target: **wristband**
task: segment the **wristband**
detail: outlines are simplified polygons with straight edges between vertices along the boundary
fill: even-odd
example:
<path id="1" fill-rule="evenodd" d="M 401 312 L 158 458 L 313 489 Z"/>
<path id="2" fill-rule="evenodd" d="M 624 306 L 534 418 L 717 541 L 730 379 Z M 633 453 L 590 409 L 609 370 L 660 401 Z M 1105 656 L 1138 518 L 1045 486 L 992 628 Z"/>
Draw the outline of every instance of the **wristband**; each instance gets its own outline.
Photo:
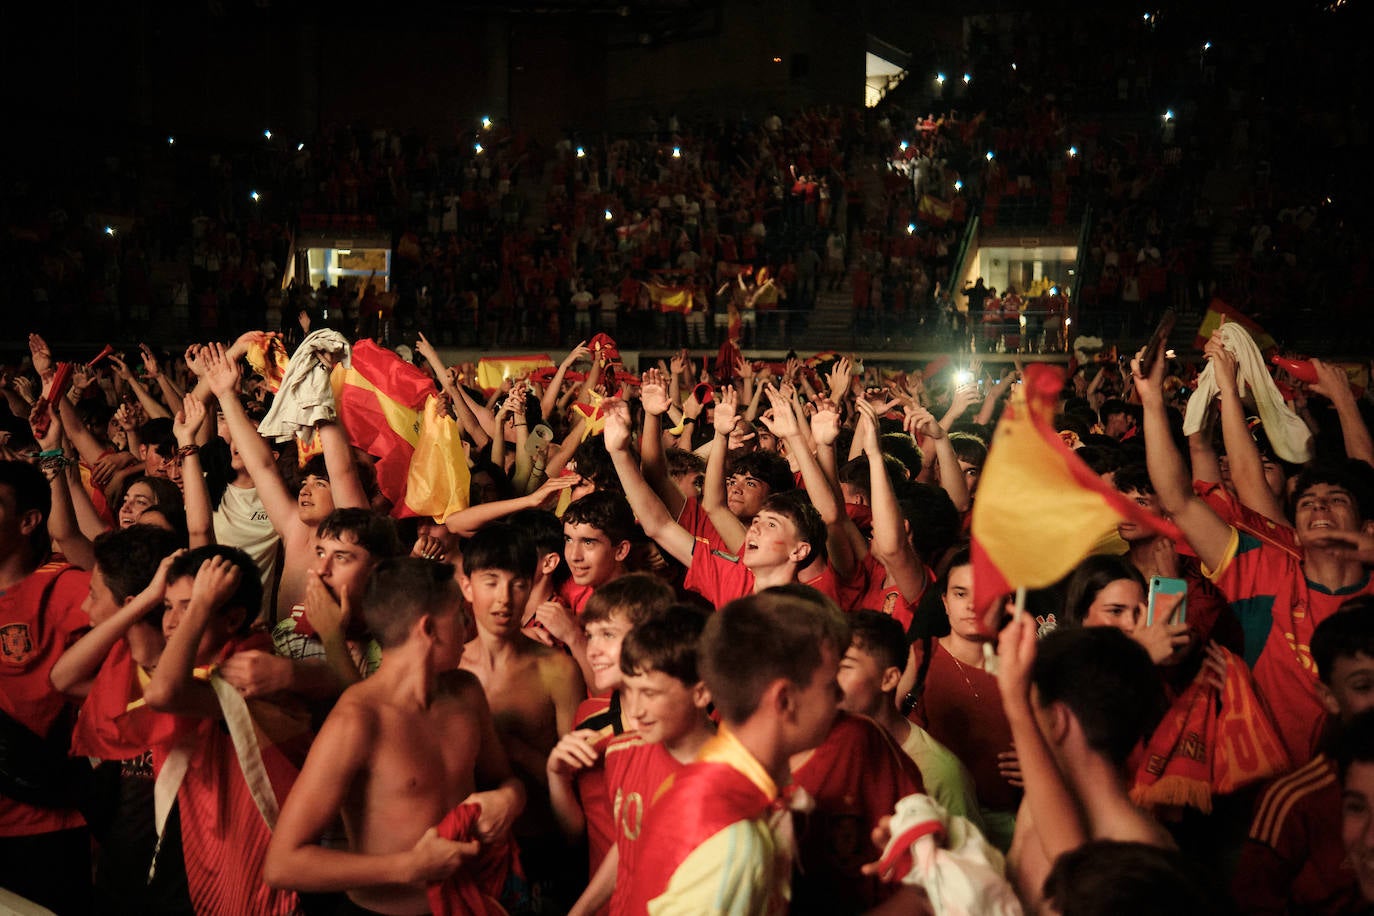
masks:
<path id="1" fill-rule="evenodd" d="M 178 448 L 175 454 L 178 459 L 184 459 L 192 455 L 198 454 L 200 447 L 196 444 L 192 443 Z"/>
<path id="2" fill-rule="evenodd" d="M 65 451 L 59 448 L 40 451 L 38 457 L 41 459 L 61 457 L 65 457 Z"/>
<path id="3" fill-rule="evenodd" d="M 680 425 L 684 426 L 690 423 L 695 423 L 697 418 L 695 417 L 684 417 Z"/>

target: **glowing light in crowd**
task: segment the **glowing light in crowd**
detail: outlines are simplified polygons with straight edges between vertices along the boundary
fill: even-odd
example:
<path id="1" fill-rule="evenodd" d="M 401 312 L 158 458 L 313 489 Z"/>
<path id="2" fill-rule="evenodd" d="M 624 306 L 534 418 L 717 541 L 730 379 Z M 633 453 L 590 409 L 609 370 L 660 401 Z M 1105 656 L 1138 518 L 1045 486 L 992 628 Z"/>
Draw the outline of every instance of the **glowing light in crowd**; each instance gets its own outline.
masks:
<path id="1" fill-rule="evenodd" d="M 301 143 L 298 143 L 297 149 L 298 151 L 302 151 L 305 149 L 305 145 L 302 141 Z"/>
<path id="2" fill-rule="evenodd" d="M 585 158 L 586 154 L 585 149 L 579 145 L 576 149 L 576 157 L 580 159 Z"/>
<path id="3" fill-rule="evenodd" d="M 482 154 L 485 150 L 480 142 L 474 144 L 474 150 L 476 154 Z"/>
<path id="4" fill-rule="evenodd" d="M 956 180 L 954 183 L 954 189 L 957 191 L 961 191 L 963 186 L 962 180 Z"/>
<path id="5" fill-rule="evenodd" d="M 986 161 L 991 161 L 995 159 L 995 153 L 989 149 L 985 155 Z"/>
<path id="6" fill-rule="evenodd" d="M 116 233 L 116 229 L 112 226 L 105 226 L 104 229 L 104 233 L 108 236 L 113 237 Z"/>
<path id="7" fill-rule="evenodd" d="M 967 84 L 971 83 L 971 73 L 963 73 L 963 83 Z"/>
<path id="8" fill-rule="evenodd" d="M 964 385 L 973 381 L 973 373 L 968 370 L 957 370 L 954 376 L 954 379 L 957 385 Z"/>
<path id="9" fill-rule="evenodd" d="M 672 158 L 679 159 L 681 158 L 681 147 L 674 146 L 672 152 Z"/>
<path id="10" fill-rule="evenodd" d="M 907 141 L 904 140 L 900 142 L 899 147 L 901 151 L 906 151 L 909 145 Z"/>
<path id="11" fill-rule="evenodd" d="M 167 138 L 168 145 L 175 145 L 175 137 L 169 135 Z"/>
<path id="12" fill-rule="evenodd" d="M 1171 108 L 1163 114 L 1162 119 L 1166 122 L 1170 121 L 1174 119 L 1174 113 Z"/>
<path id="13" fill-rule="evenodd" d="M 1017 69 L 1017 64 L 1014 62 L 1011 63 L 1011 67 L 1015 72 Z"/>
<path id="14" fill-rule="evenodd" d="M 913 234 L 916 230 L 916 225 L 913 223 L 908 223 L 907 230 L 908 234 Z"/>
<path id="15" fill-rule="evenodd" d="M 778 64 L 782 62 L 782 58 L 779 56 L 775 56 L 771 59 L 773 63 Z"/>
<path id="16" fill-rule="evenodd" d="M 1209 41 L 1205 41 L 1202 47 L 1203 52 L 1210 50 L 1213 44 Z"/>
<path id="17" fill-rule="evenodd" d="M 251 200 L 255 202 L 259 202 L 261 198 L 260 193 L 255 190 L 252 190 L 249 196 Z"/>
<path id="18" fill-rule="evenodd" d="M 1073 157 L 1077 157 L 1078 153 L 1076 146 L 1070 146 L 1067 151 L 1068 156 Z"/>
<path id="19" fill-rule="evenodd" d="M 936 74 L 936 82 L 942 85 L 946 80 L 946 76 L 943 72 Z"/>
<path id="20" fill-rule="evenodd" d="M 614 218 L 612 211 L 609 209 L 604 210 L 604 219 L 607 221 L 612 221 Z"/>
<path id="21" fill-rule="evenodd" d="M 481 125 L 483 129 L 490 129 L 492 126 L 492 119 L 488 116 L 483 116 L 481 120 Z"/>
<path id="22" fill-rule="evenodd" d="M 271 140 L 273 135 L 270 129 L 265 129 L 263 133 L 266 140 Z"/>
<path id="23" fill-rule="evenodd" d="M 1052 286 L 1049 291 L 1051 296 L 1055 296 L 1059 295 L 1059 290 L 1058 286 Z"/>

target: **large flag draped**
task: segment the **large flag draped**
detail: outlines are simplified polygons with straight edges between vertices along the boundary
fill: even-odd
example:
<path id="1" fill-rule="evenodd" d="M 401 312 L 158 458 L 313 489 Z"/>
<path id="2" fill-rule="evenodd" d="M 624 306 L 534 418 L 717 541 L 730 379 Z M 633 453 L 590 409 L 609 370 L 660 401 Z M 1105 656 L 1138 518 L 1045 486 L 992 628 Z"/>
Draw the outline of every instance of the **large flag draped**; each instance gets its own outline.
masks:
<path id="1" fill-rule="evenodd" d="M 1056 583 L 1113 534 L 1118 522 L 1129 521 L 1177 539 L 1179 532 L 1171 523 L 1140 508 L 1106 483 L 1069 449 L 1053 428 L 1052 418 L 1064 376 L 1060 367 L 1036 364 L 1026 367 L 1024 383 L 1011 399 L 995 432 L 981 478 L 972 516 L 972 552 L 975 598 L 981 608 L 1017 587 L 1040 588 Z"/>
<path id="2" fill-rule="evenodd" d="M 367 339 L 354 345 L 349 367 L 337 366 L 332 377 L 340 419 L 352 444 L 378 459 L 375 466 L 379 490 L 393 503 L 393 515 L 400 517 L 422 514 L 434 514 L 451 505 L 466 506 L 467 486 L 459 483 L 467 477 L 467 466 L 456 429 L 445 430 L 437 413 L 437 405 L 431 408 L 426 403 L 436 395 L 433 382 L 425 373 Z M 417 498 L 421 505 L 413 508 L 408 501 L 408 489 L 415 474 L 425 475 L 426 482 Z M 458 488 L 460 492 L 440 492 L 445 484 Z M 445 457 L 460 467 L 441 467 Z M 426 426 L 426 419 L 431 413 L 435 418 Z M 423 460 L 412 469 L 417 457 Z"/>
<path id="3" fill-rule="evenodd" d="M 524 377 L 544 368 L 553 367 L 554 363 L 547 354 L 533 354 L 521 356 L 484 357 L 479 360 L 477 368 L 477 383 L 485 391 L 489 393 L 499 388 L 506 379 L 516 379 Z"/>

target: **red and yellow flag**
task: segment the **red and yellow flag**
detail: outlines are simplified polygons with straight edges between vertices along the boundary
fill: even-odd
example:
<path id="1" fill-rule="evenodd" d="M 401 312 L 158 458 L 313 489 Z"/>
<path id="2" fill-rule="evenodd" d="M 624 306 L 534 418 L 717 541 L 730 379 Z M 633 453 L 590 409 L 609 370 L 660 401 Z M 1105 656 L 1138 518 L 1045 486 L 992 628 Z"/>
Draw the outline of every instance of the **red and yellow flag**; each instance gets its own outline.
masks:
<path id="1" fill-rule="evenodd" d="M 1213 297 L 1199 327 L 1193 346 L 1202 350 L 1211 338 L 1212 333 L 1220 327 L 1223 322 L 1234 322 L 1243 326 L 1261 351 L 1266 353 L 1277 348 L 1277 343 L 1262 327 L 1246 315 L 1218 298 Z"/>
<path id="2" fill-rule="evenodd" d="M 917 211 L 918 218 L 923 222 L 937 227 L 945 225 L 949 220 L 952 214 L 952 203 L 938 198 L 926 193 L 919 199 Z"/>
<path id="3" fill-rule="evenodd" d="M 664 313 L 689 313 L 692 308 L 694 290 L 692 286 L 676 285 L 666 285 L 651 281 L 645 284 L 653 304 L 658 310 Z"/>
<path id="4" fill-rule="evenodd" d="M 401 516 L 425 516 L 439 520 L 468 506 L 470 493 L 470 471 L 458 424 L 453 418 L 439 411 L 440 400 L 436 395 L 426 399 L 421 418 L 420 433 L 409 465 L 404 496 L 404 510 L 396 513 Z"/>
<path id="5" fill-rule="evenodd" d="M 555 365 L 547 354 L 532 354 L 520 356 L 483 357 L 479 360 L 477 368 L 477 383 L 485 391 L 489 393 L 499 388 L 506 379 L 519 379 L 545 367 L 551 367 Z"/>
<path id="6" fill-rule="evenodd" d="M 1063 441 L 1053 428 L 1052 418 L 1064 377 L 1060 367 L 1035 364 L 1026 367 L 1024 382 L 1012 398 L 997 427 L 982 474 L 972 516 L 972 552 L 975 597 L 981 607 L 1019 587 L 1040 588 L 1056 583 L 1113 536 L 1117 525 L 1124 519 L 1177 539 L 1181 535 L 1173 524 L 1140 508 L 1101 479 Z"/>
<path id="7" fill-rule="evenodd" d="M 452 439 L 436 424 L 426 429 L 423 411 L 435 395 L 434 383 L 425 373 L 367 339 L 354 344 L 349 367 L 341 365 L 334 370 L 333 384 L 341 421 L 351 444 L 378 458 L 375 467 L 379 489 L 393 504 L 392 514 L 399 517 L 421 514 L 408 504 L 407 493 L 413 476 L 412 465 L 418 449 L 424 463 L 415 473 L 430 475 L 430 486 L 435 486 L 435 493 L 426 487 L 419 498 L 426 510 L 441 503 L 445 506 L 461 499 L 466 506 L 467 490 L 464 485 L 461 496 L 439 492 L 442 480 L 457 480 L 467 475 L 467 465 L 454 429 Z M 456 444 L 460 468 L 438 469 L 442 456 L 453 457 Z"/>

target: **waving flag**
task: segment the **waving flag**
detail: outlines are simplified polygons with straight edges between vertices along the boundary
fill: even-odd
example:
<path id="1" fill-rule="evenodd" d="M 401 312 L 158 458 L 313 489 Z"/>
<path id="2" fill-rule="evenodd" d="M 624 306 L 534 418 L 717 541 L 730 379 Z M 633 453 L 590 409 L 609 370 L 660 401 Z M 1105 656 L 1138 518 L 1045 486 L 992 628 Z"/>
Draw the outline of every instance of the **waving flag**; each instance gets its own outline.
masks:
<path id="1" fill-rule="evenodd" d="M 953 210 L 951 202 L 926 194 L 919 199 L 917 212 L 918 218 L 923 222 L 935 227 L 944 226 L 949 220 Z"/>
<path id="2" fill-rule="evenodd" d="M 1203 349 L 1211 338 L 1212 334 L 1224 322 L 1234 322 L 1244 327 L 1261 351 L 1266 353 L 1277 348 L 1277 342 L 1262 327 L 1243 313 L 1218 298 L 1213 297 L 1199 327 L 1193 345 L 1199 350 Z"/>
<path id="3" fill-rule="evenodd" d="M 430 517 L 439 520 L 468 506 L 470 490 L 470 472 L 457 421 L 439 411 L 440 399 L 434 395 L 426 399 L 421 418 L 419 436 L 409 465 L 404 496 L 404 510 L 396 514 Z"/>
<path id="4" fill-rule="evenodd" d="M 687 313 L 691 311 L 694 293 L 693 287 L 686 285 L 667 285 L 652 281 L 644 284 L 649 293 L 651 301 L 658 310 L 664 313 Z"/>
<path id="5" fill-rule="evenodd" d="M 1016 588 L 1042 588 L 1060 580 L 1111 536 L 1120 521 L 1129 521 L 1174 538 L 1181 537 L 1174 525 L 1141 509 L 1101 479 L 1058 437 L 1051 420 L 1064 377 L 1061 368 L 1044 364 L 1026 366 L 1025 379 L 997 425 L 982 475 L 972 517 L 972 552 L 975 597 L 981 607 Z"/>
<path id="6" fill-rule="evenodd" d="M 488 394 L 498 389 L 506 379 L 516 379 L 524 377 L 544 368 L 555 366 L 548 354 L 532 354 L 523 356 L 483 357 L 479 360 L 477 368 L 477 383 Z"/>

